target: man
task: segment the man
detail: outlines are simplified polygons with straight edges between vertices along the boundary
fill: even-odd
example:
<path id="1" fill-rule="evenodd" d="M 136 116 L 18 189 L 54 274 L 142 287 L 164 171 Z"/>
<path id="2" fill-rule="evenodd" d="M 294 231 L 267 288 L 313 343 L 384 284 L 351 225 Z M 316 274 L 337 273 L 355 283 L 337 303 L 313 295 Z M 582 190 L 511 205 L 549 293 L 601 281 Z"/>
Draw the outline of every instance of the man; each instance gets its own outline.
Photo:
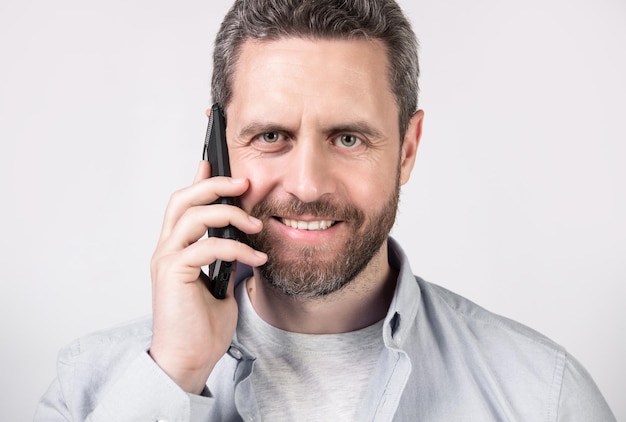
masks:
<path id="1" fill-rule="evenodd" d="M 201 162 L 193 184 L 172 195 L 152 263 L 153 318 L 80 339 L 59 355 L 59 376 L 40 403 L 36 420 L 220 421 L 243 420 L 423 420 L 427 421 L 544 420 L 610 421 L 615 419 L 589 375 L 565 350 L 534 331 L 486 311 L 448 291 L 414 277 L 402 249 L 388 236 L 396 215 L 400 186 L 409 180 L 422 130 L 423 112 L 417 109 L 417 40 L 399 7 L 391 0 L 302 1 L 298 0 L 237 0 L 226 17 L 215 42 L 212 97 L 224 107 L 233 178 L 211 177 L 207 162 Z M 201 267 L 218 259 L 240 263 L 225 300 L 215 299 L 203 285 Z M 247 235 L 247 242 L 202 237 L 208 227 L 223 227 L 231 223 Z M 241 207 L 210 205 L 219 197 L 240 197 Z"/>

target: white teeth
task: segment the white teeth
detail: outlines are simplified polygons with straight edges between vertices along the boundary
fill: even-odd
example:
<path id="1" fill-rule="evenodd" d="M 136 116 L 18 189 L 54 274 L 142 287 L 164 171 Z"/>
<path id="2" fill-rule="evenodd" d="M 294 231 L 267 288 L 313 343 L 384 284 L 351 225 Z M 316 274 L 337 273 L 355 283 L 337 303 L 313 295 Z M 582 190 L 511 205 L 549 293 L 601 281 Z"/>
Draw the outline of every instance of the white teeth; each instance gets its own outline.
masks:
<path id="1" fill-rule="evenodd" d="M 335 221 L 329 220 L 305 221 L 301 221 L 289 219 L 281 218 L 281 222 L 286 225 L 290 227 L 299 229 L 304 230 L 323 230 L 327 229 L 333 225 Z"/>

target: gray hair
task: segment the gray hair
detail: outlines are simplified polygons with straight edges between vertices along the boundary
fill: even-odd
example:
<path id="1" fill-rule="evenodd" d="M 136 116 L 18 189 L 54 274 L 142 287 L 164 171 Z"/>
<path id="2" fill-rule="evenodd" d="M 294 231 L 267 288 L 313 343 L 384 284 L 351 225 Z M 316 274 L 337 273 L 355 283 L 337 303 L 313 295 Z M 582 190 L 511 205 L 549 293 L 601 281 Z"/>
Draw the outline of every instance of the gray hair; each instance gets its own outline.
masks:
<path id="1" fill-rule="evenodd" d="M 292 37 L 319 39 L 376 39 L 382 42 L 387 51 L 389 80 L 391 89 L 399 107 L 399 127 L 402 140 L 410 118 L 417 110 L 419 65 L 417 54 L 418 42 L 409 22 L 395 0 L 236 0 L 224 19 L 216 37 L 213 58 L 212 95 L 214 101 L 226 108 L 232 97 L 232 78 L 242 44 L 249 39 L 272 41 Z"/>

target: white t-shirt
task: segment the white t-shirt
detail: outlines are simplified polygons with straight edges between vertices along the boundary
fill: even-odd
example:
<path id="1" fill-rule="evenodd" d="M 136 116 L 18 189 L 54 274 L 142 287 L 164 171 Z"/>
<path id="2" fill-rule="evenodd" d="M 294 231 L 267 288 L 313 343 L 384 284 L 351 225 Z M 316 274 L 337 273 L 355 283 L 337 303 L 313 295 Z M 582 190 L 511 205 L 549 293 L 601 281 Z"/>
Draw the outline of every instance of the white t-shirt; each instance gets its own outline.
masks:
<path id="1" fill-rule="evenodd" d="M 252 385 L 263 421 L 289 420 L 298 421 L 354 420 L 367 388 L 370 377 L 383 349 L 382 320 L 368 327 L 350 333 L 316 335 L 287 332 L 269 325 L 258 316 L 249 299 L 245 283 L 239 283 L 236 293 L 240 308 L 238 331 L 238 339 L 256 358 L 252 375 Z"/>

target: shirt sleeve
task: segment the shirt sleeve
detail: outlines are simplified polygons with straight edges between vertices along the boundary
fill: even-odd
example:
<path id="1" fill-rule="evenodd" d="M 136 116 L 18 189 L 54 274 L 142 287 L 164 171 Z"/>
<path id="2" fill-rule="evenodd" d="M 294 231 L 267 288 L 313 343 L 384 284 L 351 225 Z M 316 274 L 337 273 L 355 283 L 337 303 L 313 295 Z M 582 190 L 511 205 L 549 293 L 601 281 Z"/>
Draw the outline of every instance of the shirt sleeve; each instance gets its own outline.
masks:
<path id="1" fill-rule="evenodd" d="M 609 422 L 615 422 L 616 419 L 597 386 L 590 375 L 580 363 L 572 355 L 567 355 L 559 400 L 558 421 L 563 422 L 586 421 Z"/>
<path id="2" fill-rule="evenodd" d="M 70 362 L 64 362 L 60 359 L 58 376 L 39 403 L 34 421 L 86 421 L 90 422 L 113 421 L 146 421 L 189 422 L 208 420 L 214 401 L 205 387 L 201 395 L 194 395 L 185 392 L 164 373 L 145 351 L 138 354 L 122 372 L 116 374 L 114 379 L 102 381 L 108 376 L 98 368 L 81 368 L 81 362 L 74 359 Z"/>

